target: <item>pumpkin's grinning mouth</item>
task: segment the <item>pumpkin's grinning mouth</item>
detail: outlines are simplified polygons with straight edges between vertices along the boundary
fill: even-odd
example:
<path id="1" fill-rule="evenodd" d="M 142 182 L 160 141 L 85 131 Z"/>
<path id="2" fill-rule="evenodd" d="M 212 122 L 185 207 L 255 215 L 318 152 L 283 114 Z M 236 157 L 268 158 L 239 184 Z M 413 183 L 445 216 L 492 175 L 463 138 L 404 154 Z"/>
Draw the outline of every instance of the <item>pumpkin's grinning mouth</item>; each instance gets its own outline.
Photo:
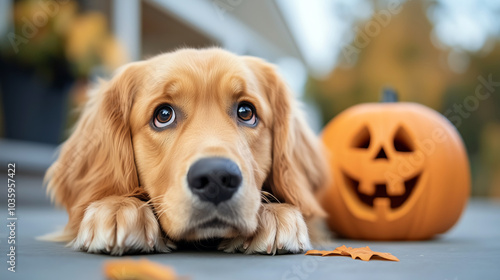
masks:
<path id="1" fill-rule="evenodd" d="M 408 180 L 404 181 L 405 191 L 403 195 L 395 196 L 388 195 L 387 191 L 386 184 L 375 184 L 375 193 L 372 195 L 368 195 L 364 194 L 359 191 L 359 181 L 351 177 L 344 172 L 342 172 L 344 177 L 344 181 L 347 185 L 350 188 L 354 191 L 361 202 L 371 207 L 375 206 L 374 205 L 374 200 L 377 198 L 390 198 L 390 208 L 395 209 L 403 205 L 412 193 L 413 190 L 417 184 L 421 174 L 418 174 L 412 178 Z"/>

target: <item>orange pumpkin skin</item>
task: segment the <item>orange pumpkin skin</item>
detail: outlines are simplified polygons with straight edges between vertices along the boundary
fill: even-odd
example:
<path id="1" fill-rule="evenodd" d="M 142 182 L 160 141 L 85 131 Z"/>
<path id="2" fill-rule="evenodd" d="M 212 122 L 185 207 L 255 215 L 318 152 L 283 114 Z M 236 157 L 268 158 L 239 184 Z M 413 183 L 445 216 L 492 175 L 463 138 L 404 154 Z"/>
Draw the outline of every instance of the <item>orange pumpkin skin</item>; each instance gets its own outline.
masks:
<path id="1" fill-rule="evenodd" d="M 329 163 L 333 177 L 332 183 L 320 198 L 323 206 L 329 215 L 328 222 L 330 229 L 345 237 L 357 239 L 382 240 L 416 240 L 427 239 L 450 229 L 458 220 L 467 202 L 470 191 L 470 171 L 466 150 L 459 134 L 451 123 L 442 115 L 422 105 L 411 103 L 368 103 L 352 107 L 341 113 L 326 126 L 322 135 L 322 139 L 330 153 Z"/>

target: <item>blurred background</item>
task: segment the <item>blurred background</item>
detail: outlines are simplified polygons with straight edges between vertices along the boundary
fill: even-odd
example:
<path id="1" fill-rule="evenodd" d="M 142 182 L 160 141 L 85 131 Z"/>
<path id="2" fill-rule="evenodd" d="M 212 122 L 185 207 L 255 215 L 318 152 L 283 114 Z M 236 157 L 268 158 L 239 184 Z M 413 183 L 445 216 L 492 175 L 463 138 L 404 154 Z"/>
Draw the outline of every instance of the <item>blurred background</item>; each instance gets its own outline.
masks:
<path id="1" fill-rule="evenodd" d="M 78 115 L 78 109 L 86 100 L 85 92 L 99 78 L 109 78 L 115 68 L 129 61 L 139 60 L 182 47 L 199 47 L 218 46 L 239 54 L 258 56 L 276 64 L 298 97 L 304 101 L 310 123 L 318 134 L 326 123 L 346 108 L 360 103 L 377 101 L 383 87 L 390 86 L 398 91 L 401 101 L 417 102 L 435 109 L 450 119 L 464 139 L 470 158 L 473 177 L 473 195 L 500 198 L 500 1 L 496 0 L 196 0 L 68 0 L 62 1 L 40 0 L 24 1 L 0 0 L 0 164 L 14 161 L 29 176 L 40 177 L 53 159 L 54 150 L 67 136 Z M 35 196 L 44 196 L 40 187 Z"/>

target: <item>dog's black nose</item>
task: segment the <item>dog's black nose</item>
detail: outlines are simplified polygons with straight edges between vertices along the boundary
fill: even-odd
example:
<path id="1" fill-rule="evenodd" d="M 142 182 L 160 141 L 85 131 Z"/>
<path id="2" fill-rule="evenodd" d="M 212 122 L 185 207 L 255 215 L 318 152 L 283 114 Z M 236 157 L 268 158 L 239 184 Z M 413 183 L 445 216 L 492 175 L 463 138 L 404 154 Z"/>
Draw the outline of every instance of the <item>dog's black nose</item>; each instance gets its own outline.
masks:
<path id="1" fill-rule="evenodd" d="M 222 202 L 230 199 L 240 186 L 242 179 L 242 175 L 238 166 L 232 161 L 225 158 L 212 157 L 201 159 L 194 163 L 190 168 L 187 175 L 188 184 L 192 192 L 198 196 L 202 200 L 211 202 L 217 205 Z"/>

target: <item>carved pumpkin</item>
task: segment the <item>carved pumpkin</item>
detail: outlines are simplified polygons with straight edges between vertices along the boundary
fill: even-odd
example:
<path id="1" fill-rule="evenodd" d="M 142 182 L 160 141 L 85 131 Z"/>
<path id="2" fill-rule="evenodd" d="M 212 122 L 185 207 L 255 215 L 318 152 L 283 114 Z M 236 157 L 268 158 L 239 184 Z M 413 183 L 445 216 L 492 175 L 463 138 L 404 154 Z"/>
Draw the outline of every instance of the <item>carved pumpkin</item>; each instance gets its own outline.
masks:
<path id="1" fill-rule="evenodd" d="M 328 223 L 331 229 L 343 236 L 358 239 L 385 240 L 411 240 L 428 239 L 436 234 L 443 233 L 454 225 L 462 213 L 470 192 L 470 173 L 467 155 L 462 140 L 454 126 L 442 115 L 422 105 L 411 103 L 384 102 L 363 104 L 352 107 L 341 113 L 325 127 L 322 138 L 331 154 L 329 161 L 334 180 L 322 197 L 322 204 L 329 215 Z M 390 92 L 386 92 L 386 98 L 390 96 Z"/>

